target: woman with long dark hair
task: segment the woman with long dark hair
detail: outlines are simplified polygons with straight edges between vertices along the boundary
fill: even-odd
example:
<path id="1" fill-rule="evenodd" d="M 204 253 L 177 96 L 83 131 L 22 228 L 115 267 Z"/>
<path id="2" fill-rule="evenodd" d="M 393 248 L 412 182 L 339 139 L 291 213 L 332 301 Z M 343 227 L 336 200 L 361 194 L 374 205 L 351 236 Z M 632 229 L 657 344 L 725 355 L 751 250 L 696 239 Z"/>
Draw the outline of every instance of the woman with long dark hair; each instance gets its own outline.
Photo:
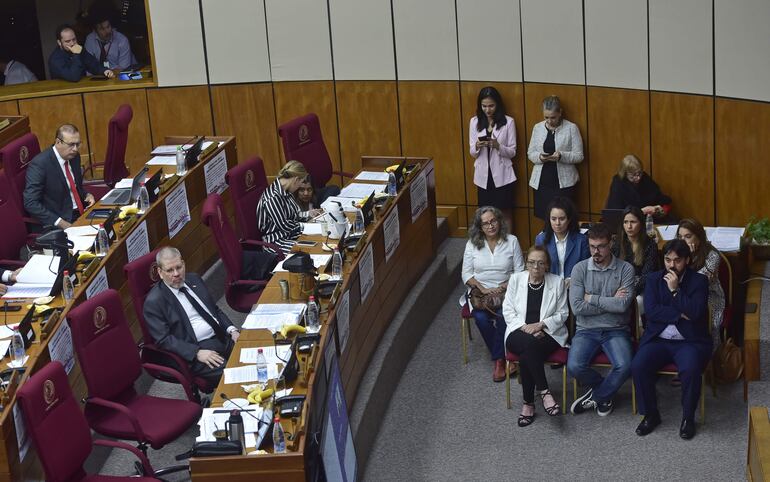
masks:
<path id="1" fill-rule="evenodd" d="M 647 275 L 660 269 L 659 255 L 656 242 L 647 236 L 644 231 L 645 217 L 641 209 L 635 206 L 627 206 L 623 212 L 623 221 L 612 248 L 613 255 L 632 264 L 635 269 L 635 295 L 643 294 Z"/>
<path id="2" fill-rule="evenodd" d="M 567 286 L 569 286 L 569 280 L 573 267 L 580 261 L 590 256 L 586 236 L 580 233 L 577 210 L 574 204 L 570 199 L 562 197 L 555 197 L 549 204 L 547 209 L 548 217 L 544 225 L 544 230 L 535 237 L 535 245 L 544 246 L 551 257 L 550 272 L 557 275 L 566 280 Z"/>

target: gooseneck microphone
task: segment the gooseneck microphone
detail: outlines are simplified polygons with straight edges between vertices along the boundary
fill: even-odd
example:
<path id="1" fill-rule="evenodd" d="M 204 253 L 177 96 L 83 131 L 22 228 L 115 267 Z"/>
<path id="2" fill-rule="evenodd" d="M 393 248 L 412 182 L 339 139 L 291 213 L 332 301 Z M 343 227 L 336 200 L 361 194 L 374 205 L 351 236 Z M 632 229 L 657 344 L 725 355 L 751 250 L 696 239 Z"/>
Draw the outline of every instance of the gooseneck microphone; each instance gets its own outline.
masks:
<path id="1" fill-rule="evenodd" d="M 262 424 L 267 423 L 255 416 L 248 410 L 241 406 L 235 402 L 224 393 L 220 393 L 220 397 L 227 401 L 228 401 L 241 410 L 242 413 L 245 413 L 256 420 L 257 420 L 258 423 Z"/>

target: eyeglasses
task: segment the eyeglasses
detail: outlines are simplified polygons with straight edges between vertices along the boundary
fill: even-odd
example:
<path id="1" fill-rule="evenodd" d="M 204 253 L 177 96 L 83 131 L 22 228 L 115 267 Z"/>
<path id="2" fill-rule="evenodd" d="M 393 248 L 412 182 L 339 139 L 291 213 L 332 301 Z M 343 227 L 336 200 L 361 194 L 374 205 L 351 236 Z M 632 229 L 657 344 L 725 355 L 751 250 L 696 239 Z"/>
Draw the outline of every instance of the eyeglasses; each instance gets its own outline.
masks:
<path id="1" fill-rule="evenodd" d="M 546 266 L 546 262 L 542 261 L 534 261 L 528 260 L 526 263 L 527 267 L 532 268 L 539 268 L 544 267 Z"/>
<path id="2" fill-rule="evenodd" d="M 631 172 L 627 173 L 627 177 L 630 179 L 639 179 L 642 177 L 643 173 L 643 171 L 638 171 L 636 172 Z"/>
<path id="3" fill-rule="evenodd" d="M 79 148 L 82 144 L 82 142 L 67 142 L 62 139 L 57 137 L 58 140 L 65 145 L 71 149 L 79 149 Z"/>
<path id="4" fill-rule="evenodd" d="M 609 247 L 609 243 L 606 243 L 598 245 L 591 245 L 589 242 L 589 247 L 590 251 L 598 251 L 606 249 Z"/>
<path id="5" fill-rule="evenodd" d="M 498 224 L 498 220 L 497 219 L 493 219 L 491 220 L 486 222 L 482 222 L 481 225 L 483 227 L 490 227 L 495 226 Z"/>

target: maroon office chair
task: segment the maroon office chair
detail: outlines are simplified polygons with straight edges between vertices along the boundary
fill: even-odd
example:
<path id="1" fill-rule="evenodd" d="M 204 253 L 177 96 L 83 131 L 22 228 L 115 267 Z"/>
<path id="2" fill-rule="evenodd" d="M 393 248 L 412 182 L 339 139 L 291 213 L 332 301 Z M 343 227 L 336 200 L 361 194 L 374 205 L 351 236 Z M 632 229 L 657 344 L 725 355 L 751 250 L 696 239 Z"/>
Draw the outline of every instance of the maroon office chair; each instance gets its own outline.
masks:
<path id="1" fill-rule="evenodd" d="M 242 277 L 243 248 L 229 222 L 223 207 L 221 197 L 215 193 L 211 193 L 205 201 L 202 210 L 202 222 L 210 228 L 226 270 L 226 281 L 225 294 L 228 305 L 234 310 L 242 312 L 249 312 L 254 304 L 258 301 L 262 291 L 267 284 L 266 280 L 247 280 Z M 244 244 L 250 245 L 252 243 L 246 242 Z"/>
<path id="2" fill-rule="evenodd" d="M 567 398 L 567 370 L 566 365 L 568 357 L 568 348 L 559 347 L 558 349 L 551 353 L 544 363 L 553 367 L 560 367 L 562 374 L 562 412 L 567 405 L 566 396 Z M 507 408 L 511 409 L 511 398 L 510 381 L 511 375 L 517 373 L 520 375 L 520 370 L 516 370 L 516 366 L 521 358 L 516 354 L 506 351 L 505 353 L 506 361 L 506 375 L 505 379 L 506 395 L 506 400 Z"/>
<path id="3" fill-rule="evenodd" d="M 91 428 L 99 433 L 109 437 L 136 441 L 140 450 L 145 453 L 148 445 L 157 450 L 177 438 L 200 419 L 202 410 L 179 372 L 170 368 L 153 364 L 141 363 L 138 351 L 125 319 L 121 300 L 117 291 L 110 289 L 96 295 L 69 311 L 68 318 L 71 327 L 73 343 L 88 389 L 84 414 Z M 143 367 L 155 371 L 163 371 L 174 378 L 184 387 L 188 400 L 170 399 L 138 394 L 133 386 Z"/>
<path id="4" fill-rule="evenodd" d="M 190 388 L 195 399 L 199 400 L 199 391 L 210 394 L 216 386 L 213 382 L 204 378 L 195 376 L 191 373 L 187 362 L 175 353 L 159 348 L 148 329 L 146 321 L 143 315 L 143 304 L 150 290 L 159 280 L 155 258 L 158 251 L 157 249 L 125 265 L 124 270 L 130 291 L 134 308 L 143 336 L 143 340 L 139 345 L 141 359 L 143 363 L 172 367 L 182 375 L 185 385 Z M 171 383 L 178 383 L 177 379 L 163 371 L 158 371 L 147 369 L 148 374 L 159 380 Z"/>
<path id="5" fill-rule="evenodd" d="M 41 152 L 40 146 L 37 137 L 31 133 L 27 133 L 3 147 L 0 151 L 0 162 L 6 173 L 11 189 L 11 195 L 15 205 L 26 222 L 39 224 L 31 218 L 26 218 L 23 200 L 23 193 L 26 183 L 26 172 L 28 165 L 35 156 Z"/>
<path id="6" fill-rule="evenodd" d="M 26 244 L 30 244 L 34 240 L 34 236 L 27 233 L 27 229 L 23 218 L 18 208 L 11 198 L 12 194 L 8 179 L 4 170 L 0 170 L 0 224 L 3 228 L 3 234 L 0 238 L 0 264 L 3 268 L 13 270 L 23 266 L 24 262 L 18 261 L 21 250 Z"/>
<path id="7" fill-rule="evenodd" d="M 292 120 L 279 126 L 279 134 L 282 140 L 283 148 L 286 161 L 297 160 L 303 164 L 312 177 L 313 186 L 317 189 L 323 188 L 329 182 L 333 175 L 354 178 L 353 174 L 333 170 L 333 165 L 323 139 L 318 117 L 315 113 L 310 113 Z"/>
<path id="8" fill-rule="evenodd" d="M 237 165 L 229 170 L 226 175 L 226 179 L 229 186 L 234 206 L 236 223 L 242 241 L 254 241 L 253 245 L 269 247 L 278 253 L 282 252 L 276 244 L 263 242 L 262 236 L 256 221 L 256 211 L 257 205 L 268 184 L 262 159 L 255 156 Z"/>
<path id="9" fill-rule="evenodd" d="M 83 171 L 84 179 L 87 172 L 91 172 L 92 178 L 95 174 L 95 168 L 103 167 L 103 179 L 84 181 L 84 188 L 98 199 L 102 198 L 118 182 L 129 175 L 129 171 L 125 164 L 125 155 L 128 139 L 128 128 L 133 116 L 132 106 L 123 103 L 109 121 L 108 128 L 108 134 L 107 149 L 104 162 L 96 163 L 92 162 Z"/>
<path id="10" fill-rule="evenodd" d="M 153 475 L 154 471 L 146 455 L 136 448 L 122 442 L 107 440 L 92 440 L 89 427 L 71 391 L 63 366 L 59 362 L 55 361 L 47 364 L 34 374 L 22 385 L 17 394 L 17 398 L 24 416 L 26 427 L 40 459 L 48 482 L 102 481 L 106 482 L 153 481 L 160 480 L 152 477 L 126 477 L 87 475 L 83 469 L 83 465 L 91 452 L 92 445 L 96 445 L 127 450 L 136 455 L 145 473 Z"/>

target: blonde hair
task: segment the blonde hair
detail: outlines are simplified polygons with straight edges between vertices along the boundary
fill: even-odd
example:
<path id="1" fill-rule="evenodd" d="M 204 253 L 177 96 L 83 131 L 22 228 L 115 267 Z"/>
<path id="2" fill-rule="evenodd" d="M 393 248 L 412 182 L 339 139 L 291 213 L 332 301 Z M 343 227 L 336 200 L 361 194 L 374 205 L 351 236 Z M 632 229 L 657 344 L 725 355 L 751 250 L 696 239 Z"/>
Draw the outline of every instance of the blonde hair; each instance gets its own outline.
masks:
<path id="1" fill-rule="evenodd" d="M 294 160 L 290 160 L 279 170 L 278 174 L 278 178 L 295 178 L 297 177 L 305 179 L 308 175 L 308 172 L 305 167 L 301 162 Z"/>
<path id="2" fill-rule="evenodd" d="M 621 162 L 617 174 L 621 180 L 625 178 L 629 172 L 635 172 L 642 171 L 643 167 L 641 162 L 635 155 L 629 154 L 624 157 Z"/>

